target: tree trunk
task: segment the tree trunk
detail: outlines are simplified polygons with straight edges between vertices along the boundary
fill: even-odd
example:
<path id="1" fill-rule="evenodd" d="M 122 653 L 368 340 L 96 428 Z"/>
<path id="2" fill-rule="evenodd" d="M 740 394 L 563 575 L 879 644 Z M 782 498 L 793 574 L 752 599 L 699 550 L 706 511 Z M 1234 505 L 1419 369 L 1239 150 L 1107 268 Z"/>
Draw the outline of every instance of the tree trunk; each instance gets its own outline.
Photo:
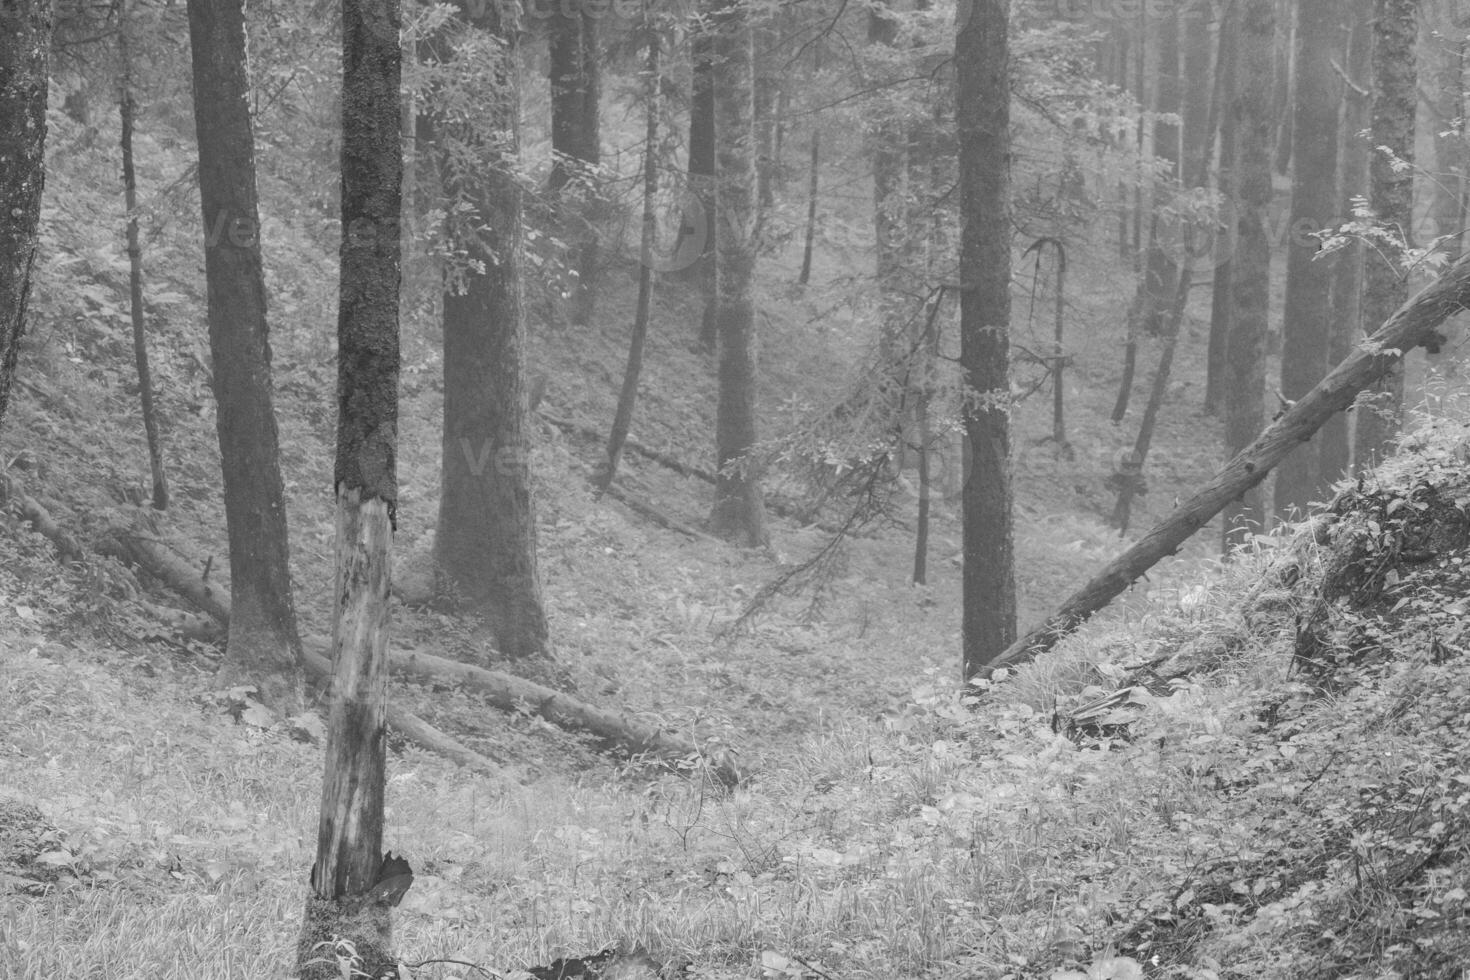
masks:
<path id="1" fill-rule="evenodd" d="M 1379 330 L 1231 460 L 1207 485 L 1179 505 L 1171 515 L 1106 566 L 1041 625 L 1013 644 L 989 664 L 990 670 L 1014 666 L 1047 652 L 1161 560 L 1176 553 L 1182 544 L 1236 499 L 1261 483 L 1279 461 L 1312 436 L 1331 415 L 1346 410 L 1357 394 L 1401 361 L 1406 351 L 1437 339 L 1436 329 L 1449 318 L 1470 307 L 1470 255 L 1466 257 L 1389 318 Z M 1253 19 L 1249 8 L 1260 0 L 1249 0 L 1246 19 L 1248 34 Z M 1247 35 L 1242 51 L 1253 45 Z M 1269 137 L 1265 156 L 1269 164 Z"/>
<path id="2" fill-rule="evenodd" d="M 1236 127 L 1233 109 L 1237 86 L 1237 48 L 1240 29 L 1240 9 L 1237 3 L 1229 3 L 1221 13 L 1213 110 L 1219 125 L 1219 165 L 1217 179 L 1218 195 L 1226 205 L 1215 232 L 1224 239 L 1225 246 L 1217 249 L 1218 260 L 1215 264 L 1207 355 L 1204 410 L 1210 415 L 1222 414 L 1225 397 L 1226 358 L 1231 317 L 1231 298 L 1233 290 L 1233 271 L 1231 258 L 1236 242 L 1237 223 L 1234 169 L 1237 150 Z"/>
<path id="3" fill-rule="evenodd" d="M 37 244 L 40 209 L 45 174 L 44 159 L 52 18 L 50 0 L 18 0 L 0 5 L 0 159 L 5 165 L 4 178 L 0 180 L 0 245 L 0 425 L 4 420 L 17 363 L 20 339 L 24 331 L 31 274 Z"/>
<path id="4" fill-rule="evenodd" d="M 548 186 L 551 197 L 559 203 L 568 247 L 568 263 L 576 278 L 572 291 L 570 322 L 585 327 L 594 311 L 600 250 L 598 235 L 601 190 L 596 171 L 600 161 L 600 105 L 601 82 L 596 17 L 591 15 L 585 5 L 563 5 L 553 11 L 548 29 L 553 164 Z M 575 194 L 565 195 L 569 183 L 574 184 Z"/>
<path id="5" fill-rule="evenodd" d="M 1271 151 L 1274 126 L 1270 68 L 1276 31 L 1275 0 L 1244 0 L 1238 41 L 1237 90 L 1232 107 L 1237 143 L 1234 171 L 1237 195 L 1238 237 L 1232 265 L 1231 325 L 1227 340 L 1225 441 L 1227 458 L 1236 456 L 1260 430 L 1264 419 L 1265 345 L 1269 314 L 1271 245 L 1264 220 L 1272 197 Z M 1260 529 L 1264 519 L 1262 496 L 1251 488 L 1226 507 L 1223 532 L 1226 551 Z"/>
<path id="6" fill-rule="evenodd" d="M 1293 401 L 1312 388 L 1328 370 L 1332 312 L 1330 297 L 1336 255 L 1319 256 L 1320 240 L 1316 233 L 1328 227 L 1337 212 L 1338 120 L 1343 89 L 1338 73 L 1342 53 L 1339 0 L 1298 0 L 1296 6 L 1292 142 L 1292 195 L 1282 336 L 1281 395 Z M 1278 521 L 1302 514 L 1327 485 L 1320 467 L 1320 446 L 1315 443 L 1289 456 L 1278 469 L 1274 487 L 1274 512 Z"/>
<path id="7" fill-rule="evenodd" d="M 132 92 L 132 67 L 128 32 L 130 27 L 127 1 L 123 0 L 118 9 L 118 35 L 120 70 L 120 143 L 122 159 L 125 205 L 127 213 L 126 239 L 129 259 L 130 309 L 136 370 L 138 374 L 141 408 L 149 457 L 152 482 L 152 506 L 159 511 L 168 508 L 168 491 L 154 399 L 147 347 L 142 288 L 142 256 L 137 215 L 136 185 L 132 141 L 135 108 Z"/>
<path id="8" fill-rule="evenodd" d="M 1429 0 L 1423 4 L 1425 14 L 1421 28 L 1425 35 L 1420 44 L 1421 55 L 1428 64 L 1431 88 L 1426 100 L 1433 117 L 1434 178 L 1430 183 L 1432 197 L 1431 210 L 1435 235 L 1442 239 L 1442 246 L 1450 260 L 1457 259 L 1464 246 L 1462 238 L 1466 197 L 1466 178 L 1470 171 L 1470 146 L 1466 140 L 1465 111 L 1466 62 L 1470 49 L 1464 24 L 1458 13 L 1456 0 Z"/>
<path id="9" fill-rule="evenodd" d="M 442 484 L 434 551 L 444 590 L 461 610 L 481 617 L 502 656 L 512 659 L 548 654 L 549 636 L 537 572 L 535 523 L 530 481 L 530 448 L 526 432 L 528 405 L 525 384 L 525 326 L 521 298 L 522 192 L 512 166 L 517 150 L 518 89 L 515 76 L 514 33 L 499 21 L 495 5 L 473 6 L 466 1 L 460 9 L 484 11 L 468 24 L 501 37 L 500 59 L 494 70 L 497 83 L 485 120 L 436 119 L 435 130 L 441 145 L 441 169 L 449 195 L 470 209 L 448 228 L 448 238 L 482 266 L 457 269 L 443 295 L 444 339 L 444 425 L 442 437 Z"/>
<path id="10" fill-rule="evenodd" d="M 218 684 L 256 683 L 264 703 L 288 715 L 300 710 L 302 695 L 301 651 L 290 584 L 288 535 L 272 390 L 265 288 L 262 269 L 242 0 L 189 0 L 189 14 L 211 348 L 229 542 L 233 615 Z"/>
<path id="11" fill-rule="evenodd" d="M 904 244 L 907 232 L 904 179 L 905 167 L 903 120 L 894 116 L 892 107 L 881 102 L 875 108 L 880 117 L 873 123 L 871 143 L 876 271 L 878 302 L 879 342 L 885 369 L 890 372 L 898 370 L 897 359 L 903 357 L 906 349 L 904 324 L 909 320 L 903 280 Z M 868 9 L 867 37 L 870 44 L 891 48 L 897 37 L 898 21 L 887 7 L 874 5 Z"/>
<path id="12" fill-rule="evenodd" d="M 1338 221 L 1342 223 L 1353 219 L 1353 199 L 1368 196 L 1369 141 L 1361 134 L 1370 127 L 1372 26 L 1372 0 L 1352 0 L 1341 13 L 1349 39 L 1344 68 L 1347 76 L 1339 126 L 1340 148 L 1336 185 Z M 1361 304 L 1365 246 L 1353 237 L 1345 245 L 1334 266 L 1331 299 L 1330 363 L 1340 363 L 1364 334 Z M 1320 470 L 1325 481 L 1336 481 L 1348 473 L 1351 462 L 1350 414 L 1338 414 L 1326 423 L 1319 438 L 1321 446 Z"/>
<path id="13" fill-rule="evenodd" d="M 1416 109 L 1418 104 L 1415 54 L 1417 0 L 1375 0 L 1375 38 L 1372 59 L 1374 81 L 1371 113 L 1370 204 L 1379 222 L 1402 235 L 1404 248 L 1413 248 L 1413 169 Z M 1385 375 L 1371 396 L 1361 401 L 1356 413 L 1355 461 L 1360 473 L 1385 457 L 1398 430 L 1403 399 L 1403 370 L 1397 367 Z M 1365 252 L 1365 279 L 1362 316 L 1366 324 L 1378 322 L 1401 303 L 1407 292 L 1407 280 L 1398 248 L 1381 246 Z"/>
<path id="14" fill-rule="evenodd" d="M 962 232 L 959 264 L 960 296 L 961 371 L 970 395 L 965 401 L 964 426 L 974 462 L 963 491 L 963 676 L 968 679 L 983 669 L 1016 637 L 1016 605 L 1009 444 L 1010 389 L 1008 376 L 1011 265 L 1009 200 L 1010 178 L 1008 0 L 973 0 L 969 16 L 959 23 L 956 44 L 956 102 Z"/>
<path id="15" fill-rule="evenodd" d="M 765 213 L 774 207 L 776 178 L 780 165 L 778 156 L 779 106 L 782 93 L 782 62 L 784 55 L 781 32 L 773 17 L 768 14 L 762 16 L 761 23 L 755 28 L 759 41 L 754 62 L 754 102 L 753 109 L 757 138 L 757 206 Z"/>
<path id="16" fill-rule="evenodd" d="M 1181 161 L 1181 126 L 1175 121 L 1181 109 L 1180 47 L 1178 9 L 1154 5 L 1161 15 L 1157 17 L 1158 49 L 1158 68 L 1155 85 L 1154 110 L 1157 114 L 1154 126 L 1153 154 L 1168 165 L 1167 178 L 1154 184 L 1152 210 L 1144 283 L 1147 299 L 1140 326 L 1151 336 L 1160 336 L 1165 332 L 1178 275 L 1177 264 L 1159 234 L 1165 211 L 1173 206 L 1179 184 Z"/>
<path id="17" fill-rule="evenodd" d="M 397 969 L 391 953 L 391 910 L 413 879 L 405 861 L 383 854 L 389 604 L 397 491 L 396 472 L 399 361 L 400 217 L 402 181 L 399 16 L 397 0 L 343 0 L 341 251 L 338 335 L 338 424 L 334 482 L 337 505 L 331 696 L 322 801 L 315 862 L 297 954 L 302 980 L 325 980 L 343 975 L 330 952 L 336 936 L 355 946 L 355 968 L 374 978 Z"/>
<path id="18" fill-rule="evenodd" d="M 810 123 L 811 127 L 808 190 L 808 203 L 805 227 L 803 257 L 798 279 L 798 284 L 807 285 L 810 280 L 817 220 L 820 153 L 820 124 L 814 115 Z M 813 77 L 820 77 L 822 48 L 819 42 L 813 46 Z"/>
<path id="19" fill-rule="evenodd" d="M 704 209 L 704 227 L 707 231 L 700 258 L 688 267 L 692 279 L 699 283 L 704 303 L 697 342 L 702 349 L 714 351 L 718 342 L 718 327 L 716 318 L 718 303 L 714 253 L 718 235 L 716 206 L 716 85 L 715 40 L 708 24 L 697 24 L 692 29 L 690 44 L 692 70 L 688 170 L 689 185 Z M 697 223 L 686 216 L 683 227 L 697 227 Z"/>
<path id="20" fill-rule="evenodd" d="M 1300 0 L 1277 0 L 1276 15 L 1278 26 L 1273 73 L 1272 115 L 1276 122 L 1273 146 L 1274 165 L 1277 173 L 1283 176 L 1289 175 L 1292 160 L 1296 99 L 1295 90 L 1297 81 L 1295 71 L 1296 52 L 1293 10 Z"/>
<path id="21" fill-rule="evenodd" d="M 652 289 L 652 260 L 657 226 L 658 126 L 661 78 L 659 33 L 650 21 L 644 24 L 647 49 L 645 65 L 646 85 L 646 116 L 643 179 L 644 184 L 640 274 L 637 304 L 625 373 L 603 464 L 596 477 L 597 486 L 604 493 L 613 482 L 631 425 L 649 321 Z"/>
<path id="22" fill-rule="evenodd" d="M 716 216 L 717 322 L 719 346 L 719 390 L 717 410 L 716 456 L 720 474 L 710 521 L 711 532 L 749 547 L 764 546 L 768 541 L 758 472 L 750 455 L 757 442 L 757 330 L 753 294 L 756 213 L 754 200 L 752 38 L 747 12 L 738 0 L 720 0 L 712 19 L 716 128 L 718 153 L 715 212 Z"/>

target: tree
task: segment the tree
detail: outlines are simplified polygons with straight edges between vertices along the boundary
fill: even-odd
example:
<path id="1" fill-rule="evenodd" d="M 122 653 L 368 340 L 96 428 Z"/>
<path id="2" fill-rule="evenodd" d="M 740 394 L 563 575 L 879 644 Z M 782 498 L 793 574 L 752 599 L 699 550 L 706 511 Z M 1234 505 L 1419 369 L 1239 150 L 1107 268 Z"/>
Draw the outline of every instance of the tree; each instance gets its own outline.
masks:
<path id="1" fill-rule="evenodd" d="M 1354 200 L 1368 195 L 1369 142 L 1361 134 L 1369 128 L 1371 96 L 1372 0 L 1354 0 L 1342 10 L 1348 39 L 1344 68 L 1344 95 L 1339 126 L 1340 147 L 1337 180 L 1337 215 L 1341 223 L 1352 219 Z M 1334 265 L 1331 302 L 1330 362 L 1339 364 L 1360 340 L 1364 330 L 1361 307 L 1364 249 L 1360 240 L 1349 237 Z M 1348 415 L 1333 416 L 1324 426 L 1319 439 L 1321 446 L 1320 470 L 1325 480 L 1338 480 L 1348 472 L 1352 456 Z"/>
<path id="2" fill-rule="evenodd" d="M 1329 226 L 1337 211 L 1338 126 L 1342 88 L 1338 74 L 1341 57 L 1340 0 L 1296 0 L 1292 141 L 1292 200 L 1283 319 L 1283 345 L 1280 389 L 1283 397 L 1293 401 L 1312 388 L 1327 372 L 1331 327 L 1331 288 L 1335 255 L 1319 255 L 1320 239 L 1317 233 Z M 1318 444 L 1314 443 L 1293 454 L 1279 466 L 1274 489 L 1274 511 L 1279 519 L 1289 519 L 1293 512 L 1303 512 L 1323 487 Z"/>
<path id="3" fill-rule="evenodd" d="M 1420 44 L 1420 56 L 1429 65 L 1430 85 L 1423 104 L 1433 115 L 1434 178 L 1430 183 L 1435 234 L 1442 237 L 1442 247 L 1452 261 L 1465 246 L 1460 236 L 1466 222 L 1466 180 L 1470 173 L 1470 145 L 1467 141 L 1465 89 L 1467 58 L 1470 53 L 1470 38 L 1458 16 L 1460 4 L 1453 0 L 1426 0 L 1421 4 L 1425 14 L 1421 26 L 1425 35 Z"/>
<path id="4" fill-rule="evenodd" d="M 710 524 L 712 532 L 750 547 L 764 546 L 768 540 L 759 474 L 751 454 L 757 443 L 757 332 L 753 294 L 757 223 L 755 188 L 752 31 L 742 0 L 719 0 L 711 18 L 716 149 L 715 216 L 716 322 L 719 350 L 716 456 L 719 472 Z"/>
<path id="5" fill-rule="evenodd" d="M 530 482 L 525 375 L 525 325 L 521 298 L 522 190 L 513 168 L 518 151 L 516 126 L 519 98 L 514 67 L 516 35 L 495 4 L 473 5 L 461 3 L 463 25 L 453 42 L 452 66 L 470 74 L 473 83 L 442 95 L 457 101 L 442 107 L 433 124 L 444 190 L 451 201 L 447 240 L 470 259 L 448 272 L 443 300 L 445 409 L 442 448 L 442 482 L 434 551 L 443 588 L 461 609 L 482 616 L 502 655 L 512 659 L 547 654 L 549 641 L 536 561 L 536 532 Z"/>
<path id="6" fill-rule="evenodd" d="M 4 176 L 0 183 L 0 246 L 0 424 L 4 419 L 17 363 L 19 343 L 25 327 L 31 272 L 36 249 L 41 200 L 45 177 L 44 158 L 52 20 L 50 0 L 21 0 L 0 4 L 0 161 L 4 166 Z"/>
<path id="7" fill-rule="evenodd" d="M 642 366 L 653 287 L 653 252 L 657 227 L 658 125 L 660 107 L 661 67 L 660 37 L 646 6 L 644 16 L 646 99 L 645 141 L 643 171 L 643 208 L 639 289 L 627 363 L 603 464 L 597 475 L 597 484 L 604 493 L 615 478 L 621 454 L 629 434 Z"/>
<path id="8" fill-rule="evenodd" d="M 1417 77 L 1415 58 L 1417 0 L 1376 0 L 1374 9 L 1373 96 L 1371 112 L 1372 152 L 1370 164 L 1370 205 L 1378 221 L 1399 239 L 1398 243 L 1404 250 L 1413 247 L 1413 171 Z M 1360 405 L 1356 414 L 1355 460 L 1360 471 L 1382 458 L 1396 432 L 1403 398 L 1403 375 L 1397 368 L 1383 377 L 1377 390 Z M 1407 279 L 1401 268 L 1399 248 L 1370 248 L 1366 254 L 1362 318 L 1365 324 L 1378 323 L 1407 297 Z"/>
<path id="9" fill-rule="evenodd" d="M 401 195 L 399 10 L 397 0 L 343 0 L 342 178 L 341 203 L 342 240 L 338 332 L 338 424 L 334 479 L 337 516 L 330 714 L 316 856 L 298 951 L 298 967 L 303 980 L 326 980 L 348 974 L 338 963 L 339 940 L 351 943 L 356 955 L 351 967 L 370 977 L 399 974 L 392 953 L 390 911 L 413 880 L 406 861 L 382 853 L 385 784 L 389 605 L 397 495 L 396 469 L 399 357 L 398 324 Z"/>
<path id="10" fill-rule="evenodd" d="M 1233 104 L 1236 88 L 1236 45 L 1239 35 L 1240 5 L 1233 0 L 1222 9 L 1219 24 L 1219 38 L 1213 104 L 1218 119 L 1220 158 L 1216 186 L 1219 197 L 1227 206 L 1222 220 L 1233 224 L 1235 220 L 1234 202 L 1236 198 L 1234 171 L 1237 147 Z M 1207 355 L 1204 409 L 1209 415 L 1222 413 L 1225 394 L 1225 367 L 1231 316 L 1230 304 L 1233 285 L 1233 276 L 1230 252 L 1228 247 L 1215 265 Z M 1218 227 L 1216 231 L 1233 244 L 1236 227 Z"/>
<path id="11" fill-rule="evenodd" d="M 596 17 L 581 3 L 561 6 L 552 13 L 549 28 L 549 59 L 553 164 L 548 190 L 560 201 L 569 238 L 576 240 L 569 253 L 576 281 L 573 291 L 572 322 L 584 326 L 590 318 L 595 302 L 595 283 L 599 258 L 597 229 L 599 187 L 595 171 L 600 163 L 600 110 L 601 78 Z M 570 189 L 582 200 L 581 214 L 573 213 L 566 198 Z"/>
<path id="12" fill-rule="evenodd" d="M 1237 87 L 1231 108 L 1236 137 L 1236 156 L 1233 172 L 1238 233 L 1231 269 L 1230 327 L 1227 336 L 1225 394 L 1226 404 L 1225 435 L 1227 459 L 1236 456 L 1260 431 L 1264 417 L 1264 345 L 1269 314 L 1271 245 L 1266 229 L 1265 212 L 1272 195 L 1272 138 L 1274 131 L 1271 66 L 1276 29 L 1275 0 L 1243 0 L 1237 42 Z M 1223 531 L 1226 550 L 1260 529 L 1264 516 L 1261 494 L 1252 487 L 1226 508 Z"/>
<path id="13" fill-rule="evenodd" d="M 229 542 L 232 609 L 225 656 L 219 671 L 220 683 L 255 682 L 264 703 L 288 714 L 299 710 L 302 696 L 301 649 L 291 591 L 287 526 L 276 422 L 273 410 L 266 300 L 262 266 L 242 0 L 188 0 L 193 73 L 195 118 L 199 150 L 199 183 L 204 232 L 210 342 Z"/>
<path id="14" fill-rule="evenodd" d="M 704 210 L 702 225 L 708 231 L 700 247 L 700 257 L 688 267 L 689 275 L 700 284 L 704 300 L 698 339 L 701 348 L 713 351 L 718 343 L 716 275 L 715 271 L 716 205 L 715 181 L 716 165 L 715 41 L 709 20 L 703 13 L 696 15 L 691 27 L 690 54 L 692 67 L 687 174 L 690 188 Z M 702 223 L 694 217 L 686 214 L 680 235 L 692 234 Z M 682 241 L 675 249 L 676 254 L 683 252 Z"/>
<path id="15" fill-rule="evenodd" d="M 118 36 L 120 71 L 120 146 L 122 158 L 125 204 L 127 212 L 126 235 L 129 260 L 130 309 L 136 370 L 138 374 L 140 399 L 152 479 L 152 506 L 159 511 L 168 508 L 168 491 L 148 356 L 142 284 L 143 274 L 132 138 L 136 108 L 133 96 L 132 63 L 129 34 L 131 26 L 127 0 L 121 0 L 118 7 Z"/>
<path id="16" fill-rule="evenodd" d="M 1008 373 L 1011 259 L 1009 202 L 1010 166 L 1009 0 L 973 0 L 959 21 L 955 51 L 961 230 L 959 265 L 960 295 L 961 370 L 966 392 L 964 426 L 973 464 L 963 489 L 963 677 L 973 677 L 1015 640 L 1016 619 L 1009 439 L 1010 390 Z"/>

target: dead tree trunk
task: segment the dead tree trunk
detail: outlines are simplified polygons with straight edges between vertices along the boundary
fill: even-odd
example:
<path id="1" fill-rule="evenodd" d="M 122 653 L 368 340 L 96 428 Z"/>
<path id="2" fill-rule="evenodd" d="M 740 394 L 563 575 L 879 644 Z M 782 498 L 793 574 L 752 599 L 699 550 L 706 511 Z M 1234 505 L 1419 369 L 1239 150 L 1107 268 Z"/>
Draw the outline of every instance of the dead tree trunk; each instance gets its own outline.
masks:
<path id="1" fill-rule="evenodd" d="M 382 852 L 386 760 L 389 600 L 397 491 L 396 470 L 399 359 L 400 217 L 402 184 L 399 15 L 397 0 L 343 0 L 343 47 L 341 220 L 342 230 L 338 336 L 338 425 L 334 485 L 337 503 L 335 584 L 328 738 L 315 861 L 298 950 L 298 967 L 303 980 L 326 980 L 342 975 L 332 945 L 342 939 L 354 944 L 353 968 L 373 978 L 398 972 L 391 951 L 391 912 L 413 879 L 406 862 Z"/>
<path id="2" fill-rule="evenodd" d="M 1470 309 L 1470 255 L 1465 256 L 1435 282 L 1392 315 L 1387 322 L 1223 468 L 1206 486 L 1178 506 L 1172 514 L 1070 596 L 1044 623 L 1010 646 L 987 666 L 991 669 L 1014 666 L 1047 652 L 1162 559 L 1170 555 L 1233 500 L 1262 482 L 1279 461 L 1313 436 L 1326 420 L 1351 405 L 1355 396 L 1401 362 L 1405 352 L 1440 339 L 1436 329 L 1450 317 Z"/>

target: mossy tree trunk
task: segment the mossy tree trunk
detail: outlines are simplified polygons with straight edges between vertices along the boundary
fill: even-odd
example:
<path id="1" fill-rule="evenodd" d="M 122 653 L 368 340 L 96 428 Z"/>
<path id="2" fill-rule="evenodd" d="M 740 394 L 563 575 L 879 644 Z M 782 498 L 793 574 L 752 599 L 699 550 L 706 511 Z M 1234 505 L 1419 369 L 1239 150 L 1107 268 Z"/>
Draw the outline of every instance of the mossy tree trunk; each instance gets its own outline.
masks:
<path id="1" fill-rule="evenodd" d="M 266 704 L 290 715 L 301 708 L 303 671 L 289 572 L 289 549 L 277 425 L 273 409 L 266 299 L 261 256 L 243 0 L 192 0 L 188 3 L 207 285 L 209 330 L 229 543 L 232 608 L 226 652 L 219 670 L 219 683 L 254 682 Z"/>
<path id="2" fill-rule="evenodd" d="M 339 965 L 340 941 L 351 943 L 356 955 L 352 968 L 370 977 L 398 976 L 391 946 L 390 910 L 412 881 L 406 863 L 382 854 L 386 757 L 389 601 L 396 506 L 396 454 L 399 362 L 400 214 L 402 181 L 399 16 L 398 0 L 343 0 L 342 182 L 341 197 L 342 241 L 338 333 L 338 427 L 334 479 L 337 508 L 336 557 L 329 720 L 324 781 L 315 860 L 298 953 L 301 980 L 326 980 L 344 975 Z"/>
<path id="3" fill-rule="evenodd" d="M 20 339 L 24 331 L 32 267 L 37 245 L 40 208 L 45 174 L 44 155 L 52 6 L 48 0 L 20 0 L 0 5 L 0 159 L 4 175 L 0 185 L 0 261 L 0 424 L 4 420 L 17 362 Z"/>
<path id="4" fill-rule="evenodd" d="M 1015 639 L 1016 612 L 1009 420 L 1010 415 L 1009 344 L 1011 253 L 1010 225 L 1009 0 L 974 0 L 958 26 L 955 63 L 961 226 L 959 265 L 960 295 L 961 372 L 967 390 L 963 425 L 973 461 L 962 492 L 963 534 L 963 677 L 977 674 Z"/>

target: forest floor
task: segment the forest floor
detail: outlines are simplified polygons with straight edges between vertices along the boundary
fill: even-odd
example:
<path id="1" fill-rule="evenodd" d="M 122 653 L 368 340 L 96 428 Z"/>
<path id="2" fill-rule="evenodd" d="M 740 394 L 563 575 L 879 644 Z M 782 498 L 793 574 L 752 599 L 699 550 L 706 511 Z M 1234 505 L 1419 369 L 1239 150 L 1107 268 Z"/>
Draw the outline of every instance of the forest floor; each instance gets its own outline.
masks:
<path id="1" fill-rule="evenodd" d="M 1209 530 L 1060 650 L 974 705 L 958 695 L 959 529 L 952 506 L 938 505 L 926 587 L 911 586 L 912 514 L 855 539 L 817 607 L 805 596 L 775 601 L 740 635 L 723 631 L 771 577 L 823 545 L 824 532 L 773 519 L 770 551 L 740 551 L 658 529 L 585 487 L 598 448 L 537 420 L 533 449 L 541 570 L 559 663 L 530 674 L 668 729 L 735 749 L 752 778 L 727 794 L 704 775 L 609 757 L 531 713 L 497 714 L 470 692 L 394 682 L 393 698 L 505 765 L 498 778 L 475 776 L 396 740 L 389 764 L 387 847 L 408 856 L 418 876 L 397 915 L 396 945 L 415 977 L 509 976 L 527 966 L 623 943 L 696 978 L 1125 977 L 1456 977 L 1467 956 L 1466 836 L 1470 820 L 1465 643 L 1463 432 L 1432 432 L 1411 459 L 1346 509 L 1340 524 L 1395 559 L 1352 586 L 1350 604 L 1322 604 L 1338 552 L 1286 532 L 1222 567 Z M 135 604 L 107 559 L 59 564 L 51 545 L 7 511 L 0 526 L 0 795 L 37 804 L 39 816 L 0 802 L 0 975 L 17 980 L 287 977 L 314 844 L 322 749 L 285 725 L 256 726 L 235 693 L 212 690 L 217 649 L 176 637 Z M 1075 364 L 1068 387 L 1071 458 L 1049 443 L 1050 402 L 1044 385 L 1015 412 L 1016 531 L 1022 628 L 1045 614 L 1125 543 L 1105 522 L 1113 461 L 1132 444 L 1157 351 L 1145 344 L 1130 417 L 1112 426 L 1126 302 L 1114 260 L 1102 248 L 1073 255 Z M 144 482 L 124 334 L 108 332 L 103 297 L 66 316 L 55 294 L 44 300 L 0 444 L 10 477 L 85 541 L 124 513 Z M 792 286 L 790 254 L 770 255 L 762 272 L 763 426 L 779 434 L 841 396 L 869 349 L 861 257 L 824 247 L 812 288 Z M 302 633 L 325 633 L 332 549 L 330 302 L 303 287 L 276 304 L 279 405 Z M 708 466 L 714 387 L 708 357 L 692 348 L 699 308 L 688 285 L 661 284 L 635 434 L 642 442 Z M 617 395 L 636 268 L 609 268 L 594 329 L 559 326 L 533 303 L 532 369 L 548 376 L 545 410 L 604 428 Z M 191 561 L 226 565 L 207 363 L 181 355 L 163 366 L 174 496 L 167 532 Z M 1133 525 L 1139 534 L 1220 463 L 1216 422 L 1201 412 L 1206 288 L 1192 307 Z M 417 313 L 405 326 L 399 549 L 406 567 L 424 559 L 435 515 L 439 430 L 435 330 Z M 1135 677 L 1126 664 L 1163 664 L 1181 650 L 1198 662 L 1108 718 L 1129 732 L 1055 733 L 1052 714 Z M 397 608 L 394 645 L 500 666 L 462 622 L 428 608 Z M 625 456 L 627 485 L 690 525 L 709 506 L 708 486 Z M 1036 351 L 1050 343 L 1045 294 L 1030 313 L 1030 266 L 1017 269 L 1016 343 Z M 1439 518 L 1436 560 L 1421 568 L 1397 561 L 1424 530 L 1416 515 Z M 1295 662 L 1304 620 L 1331 661 L 1309 672 Z M 295 257 L 330 280 L 330 253 L 297 244 Z M 83 174 L 63 198 L 78 215 L 88 208 Z"/>

